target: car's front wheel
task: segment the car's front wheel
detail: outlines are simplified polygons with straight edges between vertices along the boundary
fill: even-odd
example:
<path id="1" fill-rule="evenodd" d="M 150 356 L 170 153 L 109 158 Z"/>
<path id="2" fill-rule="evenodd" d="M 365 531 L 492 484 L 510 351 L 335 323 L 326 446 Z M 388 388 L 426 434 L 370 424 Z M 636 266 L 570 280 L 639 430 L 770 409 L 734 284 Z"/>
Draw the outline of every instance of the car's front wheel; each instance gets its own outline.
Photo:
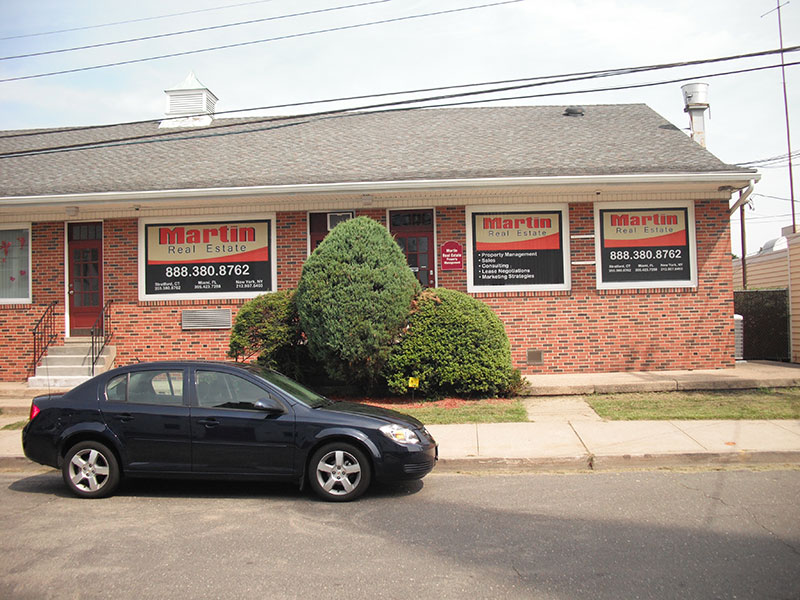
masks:
<path id="1" fill-rule="evenodd" d="M 364 493 L 370 484 L 371 476 L 370 464 L 364 453 L 353 445 L 341 442 L 335 442 L 321 447 L 313 454 L 309 463 L 308 475 L 310 485 L 316 494 L 327 501 L 348 501 L 356 499 Z"/>
<path id="2" fill-rule="evenodd" d="M 120 472 L 117 460 L 112 451 L 103 444 L 93 441 L 85 441 L 74 444 L 66 454 L 62 467 L 62 475 L 65 483 L 72 493 L 82 498 L 99 498 L 111 495 L 118 486 L 120 479 Z"/>

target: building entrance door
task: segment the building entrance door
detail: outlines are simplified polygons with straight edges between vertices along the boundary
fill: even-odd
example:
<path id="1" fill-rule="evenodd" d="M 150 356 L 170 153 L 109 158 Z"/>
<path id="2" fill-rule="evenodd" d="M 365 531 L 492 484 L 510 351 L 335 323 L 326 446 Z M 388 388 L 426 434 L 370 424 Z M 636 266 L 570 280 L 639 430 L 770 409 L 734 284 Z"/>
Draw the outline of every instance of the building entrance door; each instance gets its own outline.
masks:
<path id="1" fill-rule="evenodd" d="M 416 210 L 414 211 L 390 211 L 390 231 L 405 254 L 409 266 L 423 287 L 435 287 L 434 227 L 433 210 Z"/>
<path id="2" fill-rule="evenodd" d="M 102 223 L 70 223 L 68 227 L 68 296 L 70 331 L 71 336 L 89 335 L 92 327 L 101 312 L 103 303 L 102 282 Z"/>

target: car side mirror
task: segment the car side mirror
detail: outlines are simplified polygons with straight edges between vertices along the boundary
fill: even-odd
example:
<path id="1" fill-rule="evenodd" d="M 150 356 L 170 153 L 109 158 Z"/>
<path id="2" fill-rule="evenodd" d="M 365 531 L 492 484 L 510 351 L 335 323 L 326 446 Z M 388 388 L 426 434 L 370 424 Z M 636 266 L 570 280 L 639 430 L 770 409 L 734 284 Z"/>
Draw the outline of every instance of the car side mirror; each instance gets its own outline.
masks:
<path id="1" fill-rule="evenodd" d="M 276 399 L 269 397 L 265 397 L 256 401 L 253 408 L 272 414 L 281 414 L 285 412 L 284 408 Z"/>

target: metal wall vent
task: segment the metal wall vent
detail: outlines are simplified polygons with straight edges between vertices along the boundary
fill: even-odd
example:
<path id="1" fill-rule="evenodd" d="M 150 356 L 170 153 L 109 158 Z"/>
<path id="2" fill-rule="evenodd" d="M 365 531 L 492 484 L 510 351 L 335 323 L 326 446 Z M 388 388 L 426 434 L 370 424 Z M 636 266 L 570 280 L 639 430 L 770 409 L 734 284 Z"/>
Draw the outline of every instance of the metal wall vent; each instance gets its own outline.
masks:
<path id="1" fill-rule="evenodd" d="M 182 330 L 205 329 L 231 329 L 232 325 L 232 313 L 231 309 L 203 309 L 193 310 L 182 310 Z"/>
<path id="2" fill-rule="evenodd" d="M 541 365 L 544 363 L 542 350 L 528 349 L 527 352 L 527 364 L 532 365 Z"/>

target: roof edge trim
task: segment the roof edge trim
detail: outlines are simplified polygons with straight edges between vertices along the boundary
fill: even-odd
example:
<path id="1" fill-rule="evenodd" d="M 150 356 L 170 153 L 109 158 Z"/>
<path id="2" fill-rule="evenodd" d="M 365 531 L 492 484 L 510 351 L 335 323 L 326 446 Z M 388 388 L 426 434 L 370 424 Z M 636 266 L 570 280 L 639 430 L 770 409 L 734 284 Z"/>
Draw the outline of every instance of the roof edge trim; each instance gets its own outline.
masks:
<path id="1" fill-rule="evenodd" d="M 19 206 L 43 204 L 56 205 L 85 202 L 121 202 L 206 197 L 234 197 L 295 194 L 358 193 L 398 192 L 405 191 L 476 189 L 480 188 L 573 186 L 578 187 L 657 184 L 703 184 L 716 183 L 732 186 L 732 190 L 747 188 L 750 183 L 760 181 L 760 173 L 751 172 L 721 171 L 698 173 L 667 173 L 587 176 L 521 177 L 437 180 L 408 180 L 311 184 L 297 184 L 217 188 L 196 188 L 123 192 L 100 192 L 73 194 L 25 196 L 0 196 L 0 201 L 6 204 Z"/>

